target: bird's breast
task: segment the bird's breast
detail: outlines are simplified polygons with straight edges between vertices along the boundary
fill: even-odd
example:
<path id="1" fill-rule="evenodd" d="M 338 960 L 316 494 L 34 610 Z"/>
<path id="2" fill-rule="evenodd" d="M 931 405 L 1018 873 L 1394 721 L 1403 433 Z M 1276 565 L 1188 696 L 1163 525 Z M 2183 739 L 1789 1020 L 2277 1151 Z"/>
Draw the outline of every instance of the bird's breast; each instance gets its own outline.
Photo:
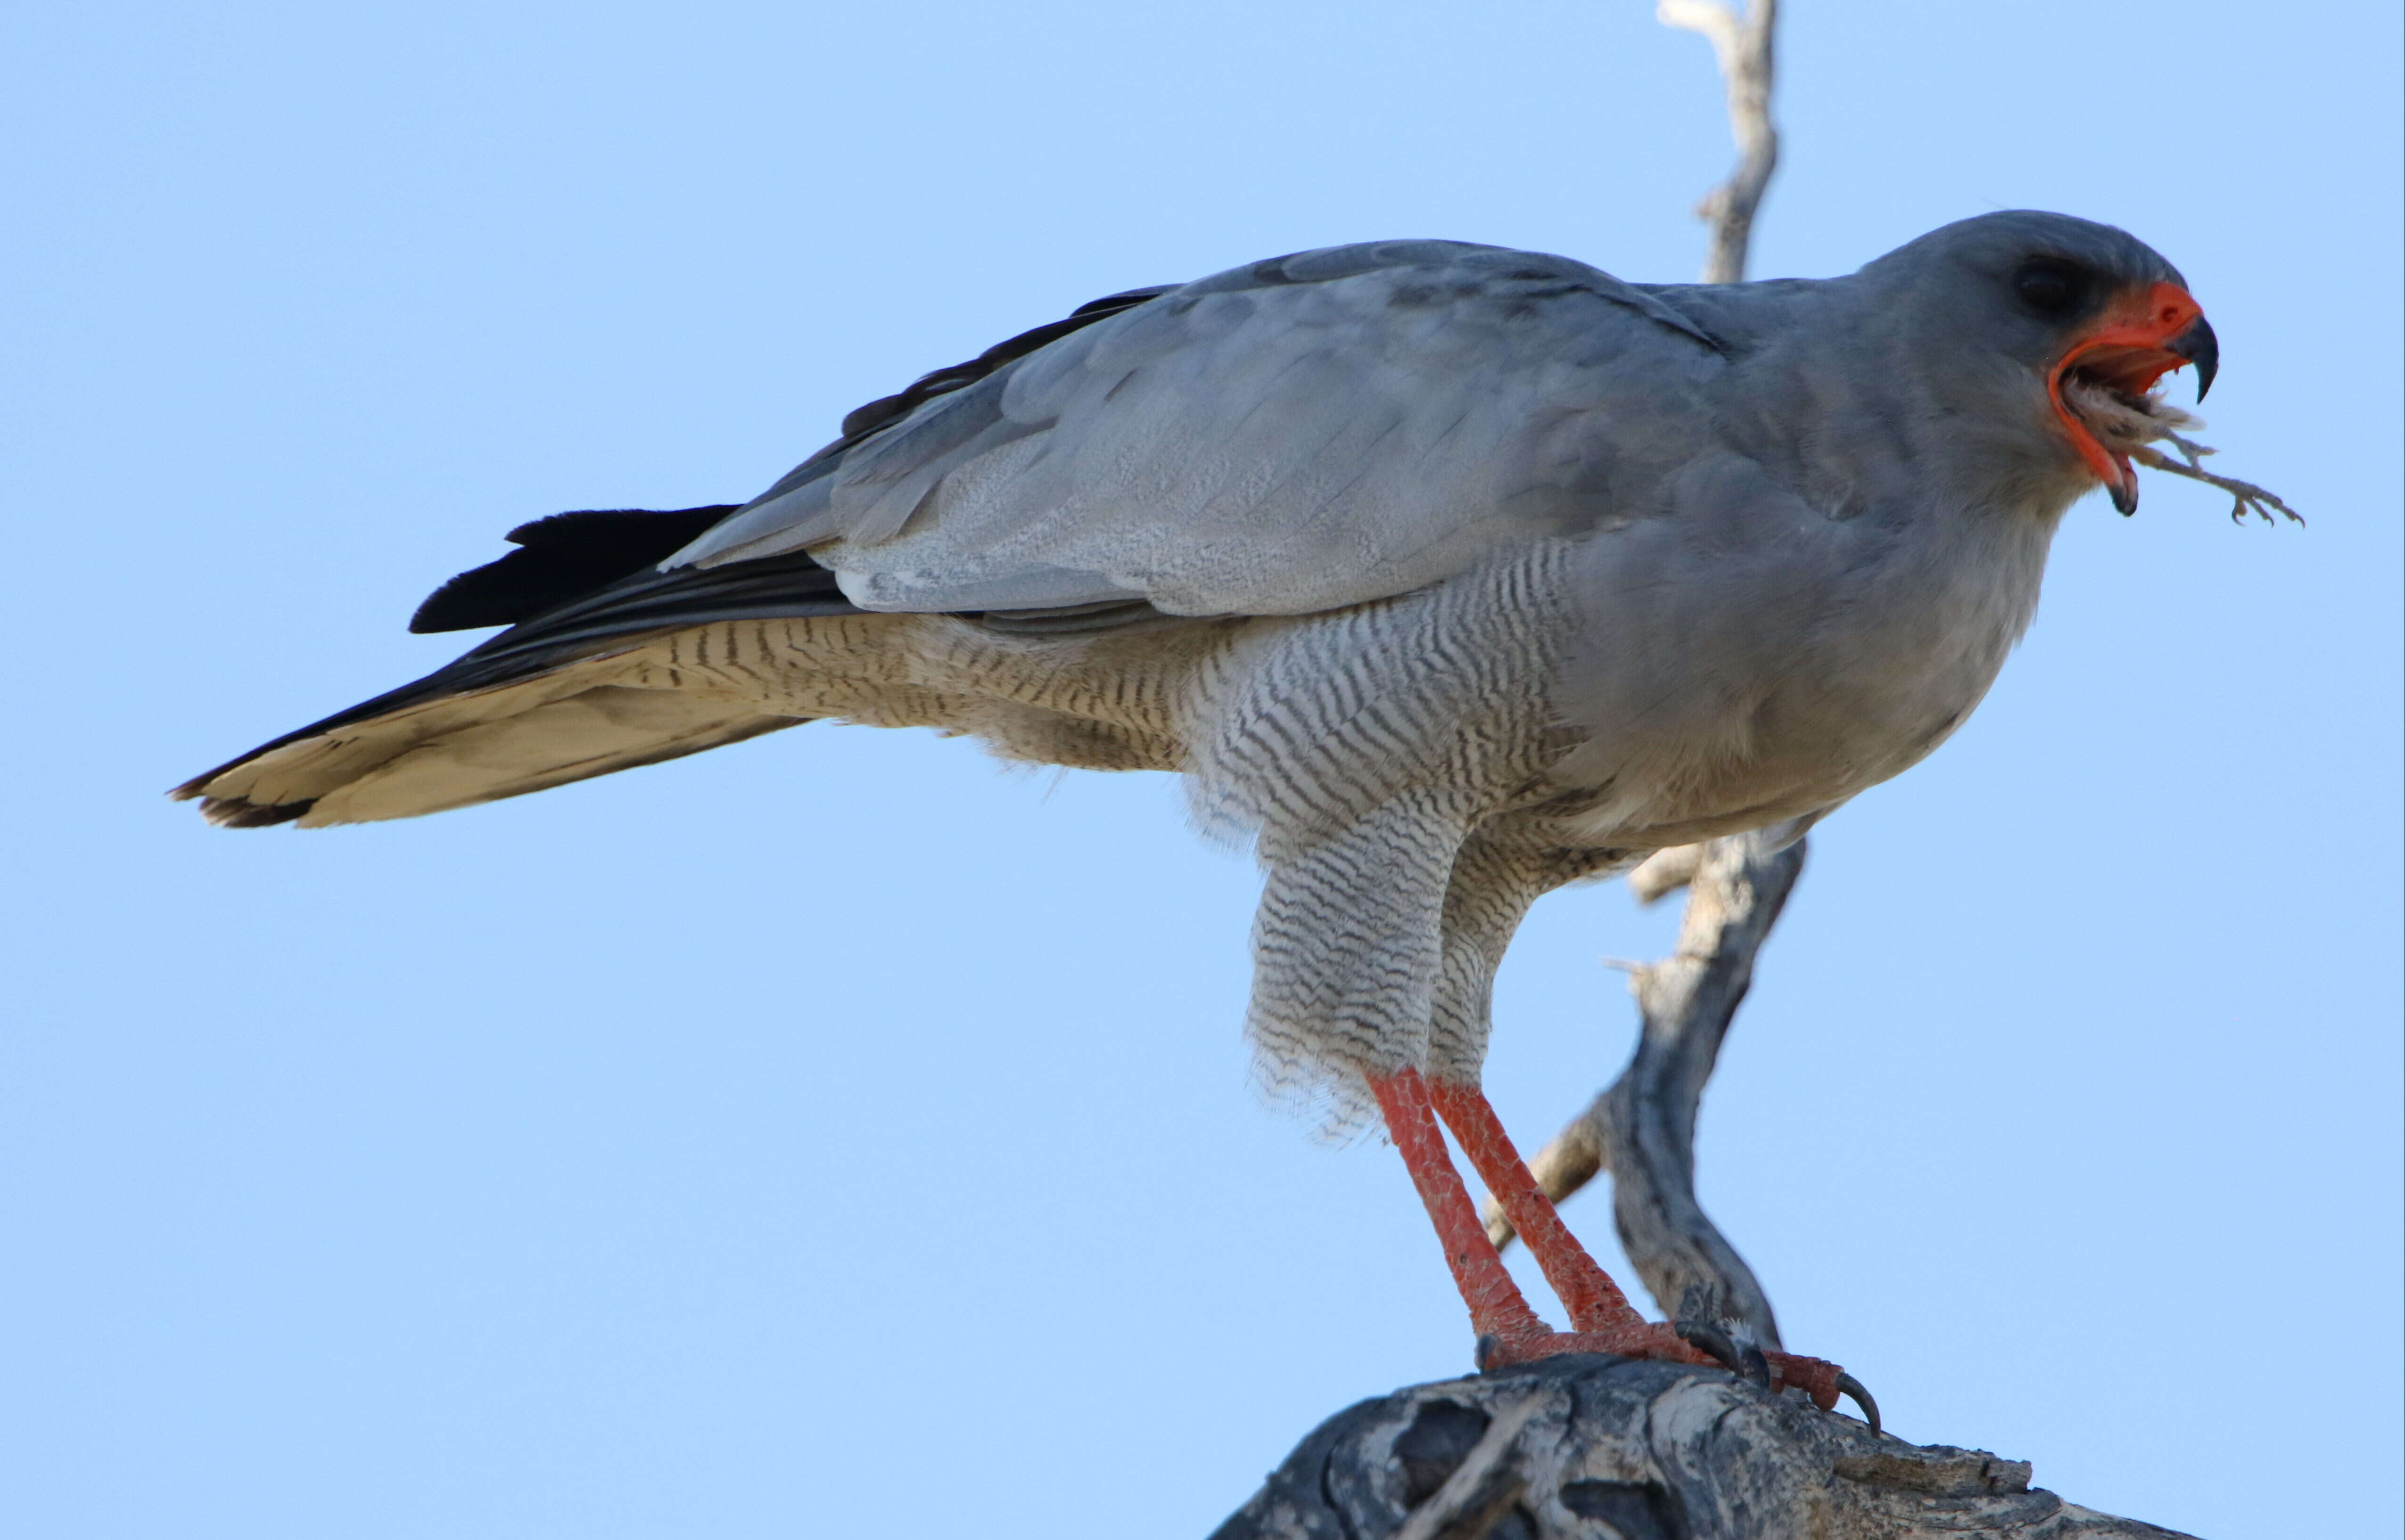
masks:
<path id="1" fill-rule="evenodd" d="M 1911 766 L 1957 729 L 1984 696 L 2034 611 L 2050 528 L 2016 514 L 1972 510 L 1940 526 L 1838 522 L 1785 508 L 1785 519 L 1733 535 L 1725 521 L 1709 540 L 1656 532 L 1652 549 L 1590 551 L 1581 582 L 1582 634 L 1567 652 L 1557 692 L 1560 717 L 1583 738 L 1557 773 L 1566 783 L 1599 790 L 1587 832 L 1593 838 L 1667 845 L 1719 835 L 1825 809 Z"/>

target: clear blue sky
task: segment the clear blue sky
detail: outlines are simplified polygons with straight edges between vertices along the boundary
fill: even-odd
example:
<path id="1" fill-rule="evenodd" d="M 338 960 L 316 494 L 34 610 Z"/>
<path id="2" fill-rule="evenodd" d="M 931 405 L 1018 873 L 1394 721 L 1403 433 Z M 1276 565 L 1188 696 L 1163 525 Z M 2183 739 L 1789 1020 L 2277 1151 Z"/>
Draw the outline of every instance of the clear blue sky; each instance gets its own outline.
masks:
<path id="1" fill-rule="evenodd" d="M 5 55 L 7 394 L 10 1021 L 0 1043 L 0 1531 L 47 1540 L 1202 1534 L 1321 1417 L 1359 1397 L 1466 1367 L 1466 1326 L 1397 1158 L 1374 1142 L 1331 1152 L 1251 1099 L 1238 1040 L 1252 871 L 1191 839 L 1165 778 L 1000 773 L 970 744 L 829 726 L 439 819 L 314 834 L 214 833 L 159 791 L 249 744 L 436 665 L 456 645 L 401 630 L 422 594 L 551 511 L 742 500 L 827 438 L 842 411 L 1097 295 L 1336 241 L 1435 234 L 1568 252 L 1635 279 L 1688 277 L 1703 245 L 1687 210 L 1730 159 L 1709 49 L 1630 0 L 1568 5 L 175 6 L 94 2 L 20 10 Z M 1983 711 L 1936 759 L 1828 823 L 1703 1110 L 1704 1197 L 1771 1289 L 1793 1345 L 1852 1365 L 1907 1436 L 1995 1449 L 2077 1501 L 2216 1536 L 2393 1535 L 2398 1527 L 2398 17 L 2394 5 L 1792 3 L 1779 92 L 1789 153 L 1758 230 L 1759 275 L 1841 273 L 1943 221 L 2001 206 L 2051 207 L 2126 225 L 2184 267 L 2225 345 L 2208 440 L 2311 515 L 2311 528 L 2232 528 L 2217 495 L 2153 476 L 2134 521 L 2083 503 L 2059 540 L 2043 616 Z M 1633 1015 L 1603 957 L 1658 954 L 1673 922 L 1609 886 L 1541 904 L 1506 972 L 1491 1087 L 1532 1145 L 1617 1070 Z M 1591 1194 L 1568 1216 L 1612 1258 L 1607 1202 Z"/>

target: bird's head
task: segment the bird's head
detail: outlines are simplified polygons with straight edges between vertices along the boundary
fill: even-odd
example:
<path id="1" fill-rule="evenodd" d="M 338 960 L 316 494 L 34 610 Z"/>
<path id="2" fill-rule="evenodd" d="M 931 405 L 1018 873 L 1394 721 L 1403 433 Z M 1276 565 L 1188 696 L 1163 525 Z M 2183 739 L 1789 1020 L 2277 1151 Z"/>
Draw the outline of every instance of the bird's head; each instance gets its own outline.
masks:
<path id="1" fill-rule="evenodd" d="M 2001 433 L 1995 446 L 2078 483 L 2101 481 L 2124 514 L 2136 509 L 2137 484 L 2128 454 L 2154 421 L 2185 422 L 2149 395 L 2166 373 L 2193 363 L 2201 400 L 2217 368 L 2217 340 L 2178 271 L 2154 250 L 2120 230 L 2060 215 L 2019 210 L 1979 217 L 1939 229 L 1869 264 L 1860 274 L 1863 297 L 1884 311 L 1870 324 L 1905 343 L 1922 382 L 1950 414 Z"/>

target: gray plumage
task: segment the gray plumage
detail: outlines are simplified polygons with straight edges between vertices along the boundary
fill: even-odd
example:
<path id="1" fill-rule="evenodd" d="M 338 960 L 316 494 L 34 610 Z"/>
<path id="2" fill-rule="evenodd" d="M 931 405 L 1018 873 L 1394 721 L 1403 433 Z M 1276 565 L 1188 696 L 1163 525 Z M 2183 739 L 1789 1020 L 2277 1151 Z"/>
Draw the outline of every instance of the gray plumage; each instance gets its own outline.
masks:
<path id="1" fill-rule="evenodd" d="M 2009 213 L 1950 225 L 1842 279 L 1716 287 L 1634 287 L 1562 258 L 1421 240 L 1308 251 L 1143 297 L 1030 348 L 931 379 L 658 565 L 507 631 L 443 673 L 260 749 L 184 787 L 222 821 L 323 824 L 404 816 L 523 792 L 823 717 L 977 734 L 1005 757 L 1076 766 L 1183 771 L 1202 825 L 1252 841 L 1266 870 L 1249 1033 L 1280 1084 L 1356 1106 L 1362 1078 L 1413 1065 L 1475 1080 L 1494 970 L 1528 903 L 1558 885 L 1618 870 L 1652 850 L 1773 823 L 1800 827 L 1927 754 L 1975 707 L 2032 614 L 2054 527 L 2097 476 L 2060 418 L 2048 384 L 2114 296 L 2181 281 L 2167 262 L 2121 231 L 2058 216 Z M 2089 274 L 2096 291 L 2067 311 L 2028 301 L 2032 259 Z"/>

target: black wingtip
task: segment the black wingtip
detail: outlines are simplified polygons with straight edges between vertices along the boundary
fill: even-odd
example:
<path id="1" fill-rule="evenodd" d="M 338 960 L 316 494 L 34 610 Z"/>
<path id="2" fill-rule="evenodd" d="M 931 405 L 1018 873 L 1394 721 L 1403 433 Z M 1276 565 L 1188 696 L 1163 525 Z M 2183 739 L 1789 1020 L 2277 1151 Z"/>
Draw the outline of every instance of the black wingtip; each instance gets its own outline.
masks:
<path id="1" fill-rule="evenodd" d="M 740 505 L 712 505 L 675 511 L 610 510 L 570 511 L 526 524 L 511 531 L 506 539 L 522 549 L 450 579 L 422 603 L 408 624 L 413 633 L 427 634 L 514 624 L 657 565 L 734 511 Z"/>

